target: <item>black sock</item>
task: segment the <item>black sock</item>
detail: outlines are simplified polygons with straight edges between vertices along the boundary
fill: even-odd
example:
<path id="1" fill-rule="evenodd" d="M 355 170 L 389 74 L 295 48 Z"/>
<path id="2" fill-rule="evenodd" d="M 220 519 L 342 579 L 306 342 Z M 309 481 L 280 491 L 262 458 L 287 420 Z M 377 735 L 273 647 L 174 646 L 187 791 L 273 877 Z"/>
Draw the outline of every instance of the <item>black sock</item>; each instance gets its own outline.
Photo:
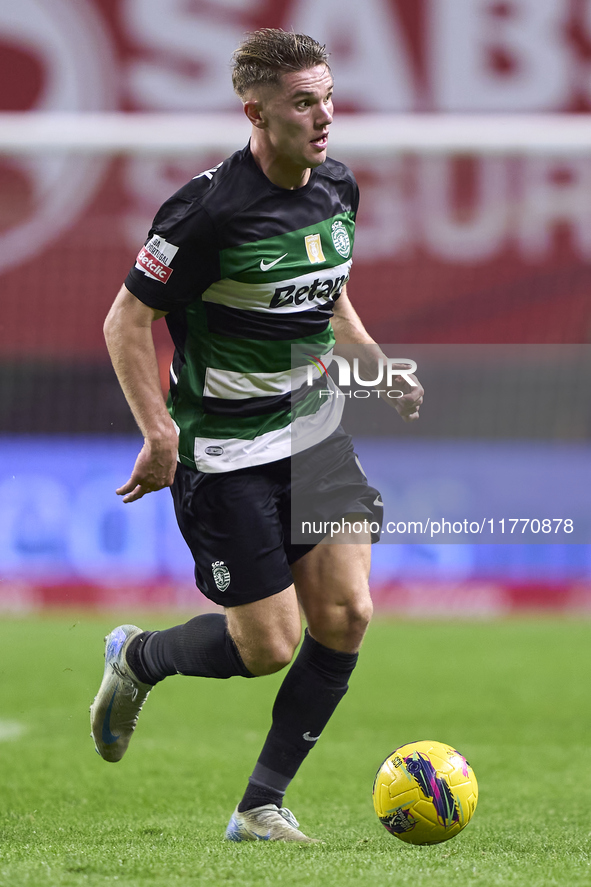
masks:
<path id="1" fill-rule="evenodd" d="M 135 675 L 141 682 L 149 684 L 154 684 L 155 682 L 150 674 L 147 673 L 143 665 L 141 653 L 144 644 L 152 632 L 145 631 L 133 639 L 129 644 L 126 651 L 125 656 L 127 663 Z"/>
<path id="2" fill-rule="evenodd" d="M 226 617 L 221 614 L 205 614 L 194 618 L 186 623 L 163 631 L 145 632 L 130 643 L 126 654 L 129 665 L 139 679 L 145 683 L 154 684 L 171 675 L 178 674 L 207 677 L 226 678 L 236 675 L 253 677 L 242 661 L 237 648 L 228 631 Z"/>
<path id="3" fill-rule="evenodd" d="M 306 632 L 303 643 L 299 653 L 280 687 L 273 709 L 273 722 L 254 771 L 249 780 L 249 787 L 239 806 L 240 812 L 265 803 L 276 803 L 278 794 L 282 798 L 289 783 L 320 735 L 348 688 L 348 680 L 357 662 L 358 655 L 332 650 L 317 642 Z M 256 787 L 258 791 L 253 791 L 250 787 Z"/>
<path id="4" fill-rule="evenodd" d="M 245 812 L 251 809 L 269 804 L 275 804 L 278 808 L 282 807 L 284 792 L 277 791 L 270 787 L 262 787 L 255 785 L 249 781 L 243 797 L 238 806 L 239 812 Z"/>

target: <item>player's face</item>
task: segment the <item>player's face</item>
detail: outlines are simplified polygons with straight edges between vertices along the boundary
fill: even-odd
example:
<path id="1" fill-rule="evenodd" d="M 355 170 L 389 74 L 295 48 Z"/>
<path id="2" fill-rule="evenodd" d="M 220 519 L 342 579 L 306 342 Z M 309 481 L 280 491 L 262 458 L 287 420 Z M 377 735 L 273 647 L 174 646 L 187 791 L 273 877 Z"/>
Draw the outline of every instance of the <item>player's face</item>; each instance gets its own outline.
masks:
<path id="1" fill-rule="evenodd" d="M 329 126 L 332 122 L 333 106 L 332 102 L 333 78 L 327 66 L 321 65 L 308 69 L 284 74 L 278 87 L 271 89 L 261 109 L 266 125 L 266 136 L 275 157 L 275 163 L 280 164 L 285 168 L 301 171 L 319 166 L 326 158 Z"/>

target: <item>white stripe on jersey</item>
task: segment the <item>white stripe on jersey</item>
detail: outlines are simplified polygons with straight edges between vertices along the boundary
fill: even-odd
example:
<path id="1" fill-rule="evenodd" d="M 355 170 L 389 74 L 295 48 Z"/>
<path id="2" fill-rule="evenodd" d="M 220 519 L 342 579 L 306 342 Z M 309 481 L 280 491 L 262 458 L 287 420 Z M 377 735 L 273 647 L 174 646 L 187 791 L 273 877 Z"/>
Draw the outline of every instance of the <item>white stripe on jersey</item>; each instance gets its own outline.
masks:
<path id="1" fill-rule="evenodd" d="M 312 364 L 280 372 L 263 372 L 249 373 L 226 370 L 210 367 L 206 369 L 203 392 L 203 396 L 225 399 L 247 399 L 253 397 L 278 396 L 297 390 L 310 381 L 320 377 L 322 372 Z M 325 354 L 318 356 L 326 366 L 330 365 L 332 358 L 332 349 Z"/>
<path id="2" fill-rule="evenodd" d="M 267 463 L 291 456 L 305 450 L 328 437 L 340 424 L 345 398 L 333 395 L 327 398 L 316 414 L 299 417 L 292 423 L 282 428 L 265 433 L 251 440 L 239 439 L 221 439 L 195 438 L 194 457 L 197 470 L 209 473 L 219 473 Z"/>
<path id="3" fill-rule="evenodd" d="M 331 268 L 315 270 L 300 276 L 281 281 L 257 284 L 244 283 L 228 278 L 215 282 L 202 294 L 203 302 L 212 302 L 236 309 L 275 313 L 297 313 L 316 306 L 323 306 L 332 295 L 337 293 L 348 279 L 352 262 L 351 260 Z"/>

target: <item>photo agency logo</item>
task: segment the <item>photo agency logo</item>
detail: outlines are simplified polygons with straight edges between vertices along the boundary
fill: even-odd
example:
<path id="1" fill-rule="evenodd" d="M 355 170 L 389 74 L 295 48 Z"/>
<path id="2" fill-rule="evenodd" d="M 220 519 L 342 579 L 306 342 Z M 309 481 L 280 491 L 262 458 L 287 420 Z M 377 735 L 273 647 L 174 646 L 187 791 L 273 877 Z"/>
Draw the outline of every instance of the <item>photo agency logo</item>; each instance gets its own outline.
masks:
<path id="1" fill-rule="evenodd" d="M 332 354 L 320 356 L 305 354 L 308 361 L 306 384 L 310 387 L 317 383 L 319 378 L 325 375 L 329 386 L 320 392 L 321 397 L 343 397 L 361 399 L 383 395 L 389 398 L 398 399 L 408 392 L 397 387 L 404 383 L 411 388 L 417 387 L 417 382 L 412 376 L 417 370 L 417 362 L 408 358 L 392 358 L 382 355 L 376 360 L 374 355 L 367 355 L 362 362 L 363 371 L 359 357 L 348 358 Z M 327 366 L 336 367 L 336 387 L 332 382 L 332 378 L 329 374 Z M 374 376 L 374 378 L 362 378 L 362 372 L 366 375 Z"/>

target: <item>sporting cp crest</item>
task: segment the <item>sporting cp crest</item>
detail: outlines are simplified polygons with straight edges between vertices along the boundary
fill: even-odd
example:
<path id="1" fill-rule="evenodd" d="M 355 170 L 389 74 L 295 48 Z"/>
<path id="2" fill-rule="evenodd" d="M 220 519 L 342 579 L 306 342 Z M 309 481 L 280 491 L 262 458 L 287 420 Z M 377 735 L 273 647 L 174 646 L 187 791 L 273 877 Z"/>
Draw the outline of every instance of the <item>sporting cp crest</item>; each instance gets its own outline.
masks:
<path id="1" fill-rule="evenodd" d="M 230 581 L 230 573 L 228 568 L 223 561 L 217 561 L 212 563 L 212 568 L 213 578 L 216 586 L 220 592 L 224 592 L 229 587 Z"/>
<path id="2" fill-rule="evenodd" d="M 336 251 L 344 258 L 348 258 L 351 250 L 351 245 L 349 235 L 345 226 L 342 221 L 338 220 L 332 224 L 332 238 Z"/>

